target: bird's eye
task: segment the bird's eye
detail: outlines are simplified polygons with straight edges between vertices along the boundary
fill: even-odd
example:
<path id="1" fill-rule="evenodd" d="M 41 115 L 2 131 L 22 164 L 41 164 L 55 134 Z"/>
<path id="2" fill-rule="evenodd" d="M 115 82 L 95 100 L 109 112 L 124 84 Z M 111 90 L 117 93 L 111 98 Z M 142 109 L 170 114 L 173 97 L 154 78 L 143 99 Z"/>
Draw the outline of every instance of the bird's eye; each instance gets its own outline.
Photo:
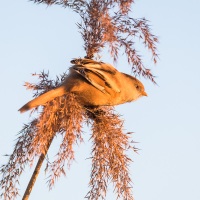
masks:
<path id="1" fill-rule="evenodd" d="M 139 87 L 140 86 L 136 85 L 136 89 L 139 89 Z"/>

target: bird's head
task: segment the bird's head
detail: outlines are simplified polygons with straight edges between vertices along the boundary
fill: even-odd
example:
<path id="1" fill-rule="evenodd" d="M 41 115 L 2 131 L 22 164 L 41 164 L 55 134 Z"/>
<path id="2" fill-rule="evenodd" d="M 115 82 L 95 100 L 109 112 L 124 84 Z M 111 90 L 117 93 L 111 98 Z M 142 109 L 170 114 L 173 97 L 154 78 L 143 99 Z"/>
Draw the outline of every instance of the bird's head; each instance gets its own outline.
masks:
<path id="1" fill-rule="evenodd" d="M 124 73 L 125 77 L 126 75 L 127 81 L 130 83 L 126 85 L 131 87 L 127 88 L 132 95 L 130 96 L 132 96 L 132 100 L 130 101 L 133 101 L 139 98 L 140 97 L 144 96 L 148 96 L 146 92 L 145 91 L 144 85 L 137 79 L 134 77 L 130 75 Z"/>

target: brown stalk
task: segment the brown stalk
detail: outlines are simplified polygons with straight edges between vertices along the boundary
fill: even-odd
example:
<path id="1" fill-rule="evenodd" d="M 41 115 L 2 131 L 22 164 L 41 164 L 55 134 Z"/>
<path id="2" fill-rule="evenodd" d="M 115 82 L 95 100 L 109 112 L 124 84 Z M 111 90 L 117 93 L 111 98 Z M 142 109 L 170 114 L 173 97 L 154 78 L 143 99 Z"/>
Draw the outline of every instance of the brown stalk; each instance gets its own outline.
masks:
<path id="1" fill-rule="evenodd" d="M 28 200 L 34 185 L 36 181 L 40 171 L 40 169 L 42 165 L 47 153 L 50 146 L 53 140 L 54 136 L 51 137 L 53 138 L 51 138 L 45 151 L 45 153 L 42 153 L 39 158 L 38 162 L 33 173 L 28 185 L 23 196 L 22 200 Z"/>

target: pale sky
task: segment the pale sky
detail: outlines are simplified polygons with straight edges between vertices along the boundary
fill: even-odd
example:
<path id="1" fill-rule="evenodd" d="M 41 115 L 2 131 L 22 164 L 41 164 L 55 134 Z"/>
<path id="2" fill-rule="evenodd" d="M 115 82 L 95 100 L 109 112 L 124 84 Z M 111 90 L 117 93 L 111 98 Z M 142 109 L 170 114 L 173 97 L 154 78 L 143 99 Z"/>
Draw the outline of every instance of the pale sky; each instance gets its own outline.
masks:
<path id="1" fill-rule="evenodd" d="M 143 49 L 141 53 L 146 64 L 152 67 L 158 86 L 153 85 L 150 81 L 143 81 L 149 98 L 142 98 L 135 102 L 122 105 L 116 108 L 125 121 L 125 130 L 135 132 L 133 140 L 139 142 L 136 146 L 140 149 L 139 154 L 130 155 L 134 161 L 130 168 L 133 185 L 134 200 L 200 200 L 200 194 L 200 104 L 200 14 L 200 0 L 180 1 L 136 0 L 132 10 L 132 17 L 144 17 L 150 20 L 152 32 L 159 37 L 160 42 L 158 46 L 160 58 L 156 66 L 149 60 L 148 51 Z M 0 120 L 1 128 L 0 151 L 0 164 L 5 164 L 7 159 L 2 155 L 12 153 L 17 135 L 24 123 L 30 122 L 29 113 L 21 114 L 17 111 L 22 105 L 31 99 L 31 92 L 22 87 L 25 81 L 38 81 L 31 77 L 31 73 L 49 70 L 51 77 L 55 77 L 68 69 L 71 59 L 84 56 L 82 39 L 75 24 L 80 21 L 78 15 L 67 9 L 57 6 L 36 5 L 26 0 L 0 1 L 0 67 L 1 71 L 0 88 L 1 97 L 0 102 Z M 66 177 L 59 179 L 52 191 L 49 192 L 43 167 L 29 200 L 43 199 L 54 200 L 58 199 L 77 200 L 83 199 L 89 190 L 88 186 L 91 166 L 90 160 L 86 159 L 90 156 L 91 144 L 88 140 L 91 133 L 86 127 L 84 135 L 85 142 L 76 148 L 76 159 Z M 20 194 L 23 195 L 33 170 L 27 167 L 20 180 Z M 125 57 L 121 56 L 116 67 L 121 71 L 131 74 L 131 68 L 125 62 Z M 60 140 L 53 142 L 49 155 L 53 157 L 56 153 Z M 102 56 L 103 61 L 113 64 L 106 50 Z M 107 200 L 115 200 L 111 185 L 107 196 Z M 18 196 L 17 200 L 22 199 Z"/>

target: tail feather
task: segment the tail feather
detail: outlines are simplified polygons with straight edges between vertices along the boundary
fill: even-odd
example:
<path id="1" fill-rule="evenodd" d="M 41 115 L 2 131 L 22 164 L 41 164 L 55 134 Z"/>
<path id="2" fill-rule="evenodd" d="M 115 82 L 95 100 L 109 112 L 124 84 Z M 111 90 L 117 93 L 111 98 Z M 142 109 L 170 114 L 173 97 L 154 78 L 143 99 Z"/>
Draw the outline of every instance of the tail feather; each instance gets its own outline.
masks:
<path id="1" fill-rule="evenodd" d="M 66 89 L 65 91 L 64 87 L 61 86 L 57 88 L 49 91 L 41 95 L 30 101 L 20 108 L 19 111 L 22 113 L 27 111 L 31 109 L 40 105 L 42 105 L 49 101 L 53 100 L 54 98 L 64 95 L 66 93 Z"/>

